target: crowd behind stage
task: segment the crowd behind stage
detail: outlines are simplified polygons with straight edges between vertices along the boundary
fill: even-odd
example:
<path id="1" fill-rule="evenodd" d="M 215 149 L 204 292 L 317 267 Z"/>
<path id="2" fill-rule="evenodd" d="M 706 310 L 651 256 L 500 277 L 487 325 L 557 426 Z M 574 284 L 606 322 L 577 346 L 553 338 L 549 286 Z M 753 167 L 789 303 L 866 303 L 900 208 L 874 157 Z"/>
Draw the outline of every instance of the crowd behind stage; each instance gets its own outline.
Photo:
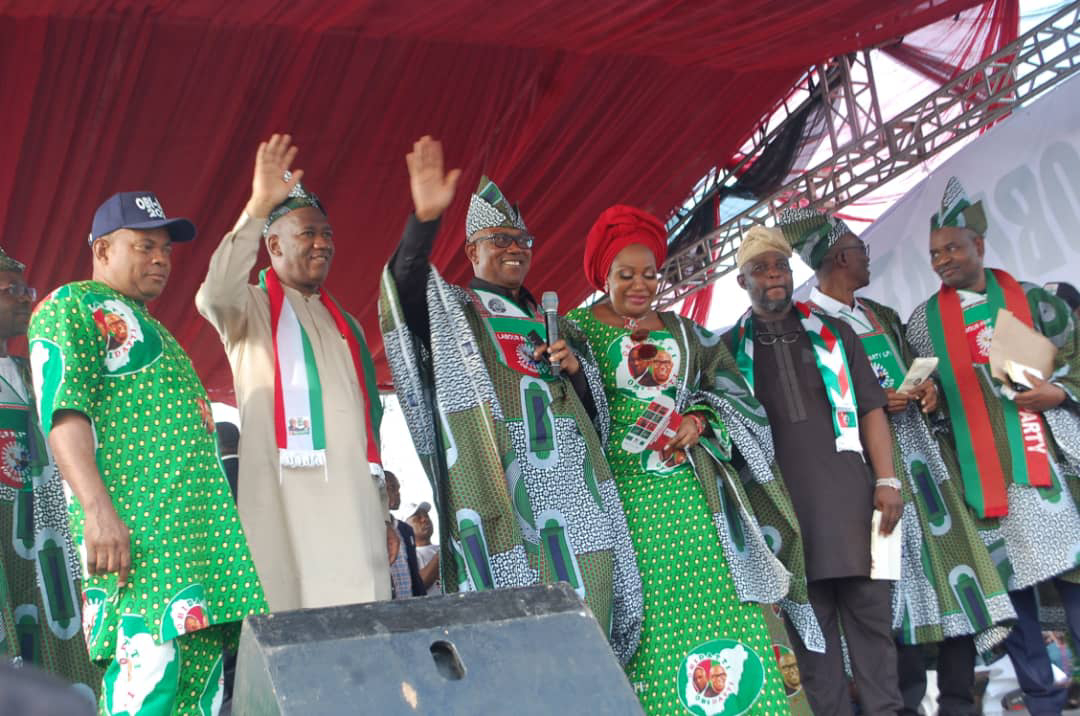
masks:
<path id="1" fill-rule="evenodd" d="M 1031 714 L 1061 714 L 1068 693 L 1054 678 L 1043 631 L 1057 630 L 1080 642 L 1080 343 L 1075 314 L 1080 296 L 1068 283 L 1041 287 L 984 264 L 987 215 L 953 176 L 926 230 L 928 266 L 943 282 L 905 321 L 891 308 L 857 295 L 871 281 L 869 249 L 840 218 L 808 208 L 784 210 L 772 227 L 754 226 L 744 235 L 735 260 L 751 306 L 730 331 L 716 334 L 677 314 L 652 309 L 668 245 L 663 222 L 638 208 L 617 204 L 601 213 L 585 238 L 583 274 L 602 299 L 545 323 L 545 304 L 526 282 L 536 242 L 520 209 L 486 176 L 470 196 L 465 227 L 444 227 L 460 240 L 475 277 L 463 287 L 446 282 L 428 258 L 461 173 L 446 170 L 441 143 L 423 136 L 406 157 L 414 210 L 377 286 L 380 328 L 399 401 L 436 498 L 402 508 L 398 478 L 382 468 L 379 448 L 380 406 L 368 341 L 352 314 L 323 288 L 336 250 L 330 215 L 294 164 L 299 150 L 287 135 L 272 135 L 256 151 L 251 197 L 205 267 L 194 305 L 219 334 L 232 368 L 242 431 L 216 434 L 208 397 L 185 351 L 147 306 L 168 291 L 172 244 L 196 239 L 192 221 L 169 216 L 152 191 L 124 191 L 103 201 L 91 221 L 92 276 L 37 295 L 18 259 L 0 251 L 0 650 L 15 663 L 33 663 L 72 683 L 105 714 L 216 714 L 222 709 L 241 622 L 247 614 L 567 581 L 585 601 L 648 714 L 916 714 L 925 692 L 927 667 L 937 668 L 939 714 L 975 714 L 975 661 L 1007 652 Z M 996 327 L 1006 325 L 1037 360 L 992 356 Z M 794 302 L 791 260 L 795 252 L 817 273 L 808 302 Z M 28 357 L 8 356 L 7 340 L 26 333 Z M 897 541 L 900 563 L 888 567 L 888 548 Z M 433 535 L 431 509 L 438 510 L 441 535 Z M 255 266 L 264 244 L 270 266 Z"/>

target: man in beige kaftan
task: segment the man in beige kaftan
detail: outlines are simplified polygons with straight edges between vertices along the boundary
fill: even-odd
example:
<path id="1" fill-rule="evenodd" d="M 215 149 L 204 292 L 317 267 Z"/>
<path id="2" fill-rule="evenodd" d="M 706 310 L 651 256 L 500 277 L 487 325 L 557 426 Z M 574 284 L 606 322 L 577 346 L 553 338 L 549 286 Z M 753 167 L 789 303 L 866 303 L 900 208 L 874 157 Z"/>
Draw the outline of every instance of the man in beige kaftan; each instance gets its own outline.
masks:
<path id="1" fill-rule="evenodd" d="M 242 429 L 239 450 L 238 503 L 254 560 L 272 611 L 382 600 L 391 597 L 386 542 L 387 511 L 378 454 L 379 401 L 369 355 L 358 325 L 322 287 L 333 256 L 333 234 L 321 204 L 298 183 L 302 171 L 287 172 L 296 152 L 288 136 L 273 135 L 257 152 L 253 193 L 240 219 L 212 256 L 206 278 L 195 297 L 198 310 L 220 333 L 232 369 Z M 248 283 L 264 236 L 273 267 L 260 272 L 258 284 Z M 280 388 L 276 388 L 275 373 L 281 373 Z"/>

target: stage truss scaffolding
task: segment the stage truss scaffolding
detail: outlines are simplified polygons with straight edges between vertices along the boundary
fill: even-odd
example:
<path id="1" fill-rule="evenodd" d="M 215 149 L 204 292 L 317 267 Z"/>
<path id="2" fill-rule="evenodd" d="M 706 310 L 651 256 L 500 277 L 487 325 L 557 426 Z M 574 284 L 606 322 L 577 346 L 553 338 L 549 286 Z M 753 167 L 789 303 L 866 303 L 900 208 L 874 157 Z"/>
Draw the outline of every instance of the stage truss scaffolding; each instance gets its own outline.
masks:
<path id="1" fill-rule="evenodd" d="M 699 183 L 688 202 L 669 221 L 669 235 L 675 237 L 689 221 L 696 207 L 711 204 L 718 191 L 733 186 L 746 167 L 756 160 L 808 103 L 820 101 L 831 154 L 700 238 L 684 244 L 665 261 L 657 306 L 667 308 L 734 270 L 736 254 L 744 232 L 753 224 L 772 224 L 775 216 L 786 207 L 806 205 L 836 211 L 933 157 L 937 153 L 1006 117 L 1010 112 L 1056 86 L 1080 70 L 1080 3 L 1072 3 L 978 64 L 943 85 L 888 121 L 883 120 L 872 64 L 873 49 L 839 57 L 809 69 L 786 98 L 765 116 L 738 161 L 721 170 L 714 170 Z"/>

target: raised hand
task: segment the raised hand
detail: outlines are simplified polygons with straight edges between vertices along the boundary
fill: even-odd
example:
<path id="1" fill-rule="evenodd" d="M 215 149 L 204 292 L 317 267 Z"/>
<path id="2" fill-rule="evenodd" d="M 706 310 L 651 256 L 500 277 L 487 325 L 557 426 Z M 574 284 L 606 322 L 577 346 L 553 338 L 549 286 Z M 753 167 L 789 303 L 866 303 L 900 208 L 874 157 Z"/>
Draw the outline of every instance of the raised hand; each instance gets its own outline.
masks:
<path id="1" fill-rule="evenodd" d="M 276 206 L 284 201 L 303 175 L 303 170 L 293 170 L 289 179 L 284 179 L 285 172 L 290 170 L 291 165 L 298 151 L 298 147 L 291 144 L 291 136 L 287 134 L 273 134 L 268 141 L 261 142 L 257 150 L 252 187 L 252 194 L 246 208 L 247 214 L 254 218 L 266 218 Z"/>
<path id="2" fill-rule="evenodd" d="M 413 151 L 406 155 L 406 160 L 410 177 L 410 185 L 417 219 L 421 221 L 430 221 L 439 217 L 451 203 L 461 172 L 458 168 L 445 173 L 443 153 L 441 143 L 426 135 L 414 143 Z"/>

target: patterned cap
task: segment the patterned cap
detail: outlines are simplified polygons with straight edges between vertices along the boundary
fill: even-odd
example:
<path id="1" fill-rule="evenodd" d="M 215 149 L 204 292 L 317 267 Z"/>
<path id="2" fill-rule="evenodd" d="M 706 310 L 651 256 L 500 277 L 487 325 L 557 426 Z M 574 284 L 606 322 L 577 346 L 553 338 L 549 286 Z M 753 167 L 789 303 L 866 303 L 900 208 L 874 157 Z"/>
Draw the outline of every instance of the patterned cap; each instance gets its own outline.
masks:
<path id="1" fill-rule="evenodd" d="M 981 201 L 971 203 L 966 194 L 965 190 L 956 177 L 950 177 L 947 182 L 940 209 L 931 216 L 931 230 L 948 227 L 971 228 L 977 235 L 984 236 L 988 226 L 984 209 Z"/>
<path id="2" fill-rule="evenodd" d="M 290 192 L 286 200 L 272 210 L 262 230 L 263 237 L 267 237 L 271 225 L 277 220 L 290 212 L 301 208 L 310 207 L 316 208 L 325 215 L 327 215 L 325 208 L 315 194 L 307 191 L 299 181 Z M 287 181 L 291 178 L 291 172 L 286 171 L 283 178 Z"/>
<path id="3" fill-rule="evenodd" d="M 470 237 L 476 232 L 482 229 L 499 227 L 518 229 L 527 233 L 526 225 L 516 204 L 512 206 L 502 193 L 498 186 L 485 175 L 481 177 L 477 190 L 471 195 L 469 207 L 466 218 L 466 238 Z"/>
<path id="4" fill-rule="evenodd" d="M 25 269 L 25 265 L 9 256 L 1 246 L 0 249 L 0 271 L 23 272 Z"/>
<path id="5" fill-rule="evenodd" d="M 777 224 L 792 247 L 812 269 L 817 270 L 823 262 L 827 251 L 844 236 L 853 233 L 844 221 L 812 208 L 787 208 L 781 213 Z"/>

